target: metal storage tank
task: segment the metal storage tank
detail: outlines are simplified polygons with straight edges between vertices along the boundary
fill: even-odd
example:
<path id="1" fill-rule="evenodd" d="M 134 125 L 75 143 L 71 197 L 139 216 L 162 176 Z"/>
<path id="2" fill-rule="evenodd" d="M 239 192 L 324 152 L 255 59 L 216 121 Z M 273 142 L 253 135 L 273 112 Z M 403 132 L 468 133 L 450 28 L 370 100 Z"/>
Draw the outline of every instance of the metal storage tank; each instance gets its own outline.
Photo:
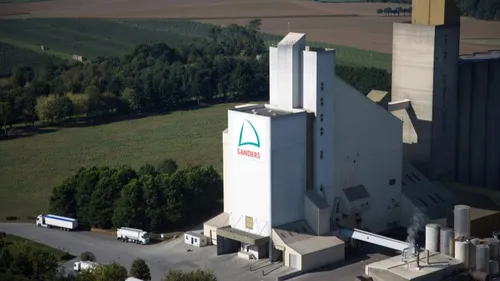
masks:
<path id="1" fill-rule="evenodd" d="M 464 262 L 464 266 L 468 269 L 470 266 L 470 254 L 469 256 L 470 250 L 470 246 L 468 241 L 464 241 L 456 240 L 455 243 L 455 253 L 454 257 L 459 260 Z"/>
<path id="2" fill-rule="evenodd" d="M 489 263 L 489 275 L 493 277 L 498 276 L 500 270 L 499 266 L 499 262 L 495 260 L 491 260 Z"/>
<path id="3" fill-rule="evenodd" d="M 425 230 L 425 249 L 434 252 L 438 252 L 439 250 L 439 232 L 440 226 L 437 224 L 427 224 Z"/>
<path id="4" fill-rule="evenodd" d="M 456 205 L 454 208 L 454 222 L 455 238 L 463 237 L 464 238 L 469 238 L 470 234 L 470 207 L 466 205 Z"/>
<path id="5" fill-rule="evenodd" d="M 499 253 L 499 240 L 495 238 L 485 238 L 484 240 L 483 238 L 484 244 L 487 244 L 490 248 L 490 258 L 492 259 L 498 257 Z"/>
<path id="6" fill-rule="evenodd" d="M 493 253 L 490 249 L 490 255 L 493 255 L 489 258 L 497 258 L 500 254 L 500 241 L 496 238 L 490 238 L 490 246 L 493 247 Z"/>
<path id="7" fill-rule="evenodd" d="M 476 266 L 476 270 L 484 273 L 488 273 L 489 275 L 489 262 L 490 258 L 489 256 L 490 252 L 489 247 L 488 245 L 480 244 L 476 246 L 476 263 L 475 261 Z"/>
<path id="8" fill-rule="evenodd" d="M 443 254 L 448 255 L 453 257 L 454 255 L 454 233 L 453 229 L 449 228 L 441 228 L 440 233 L 440 252 Z"/>
<path id="9" fill-rule="evenodd" d="M 480 244 L 480 241 L 482 241 L 478 238 L 474 238 L 470 240 L 469 247 L 470 266 L 471 268 L 475 268 L 476 250 L 476 245 Z"/>

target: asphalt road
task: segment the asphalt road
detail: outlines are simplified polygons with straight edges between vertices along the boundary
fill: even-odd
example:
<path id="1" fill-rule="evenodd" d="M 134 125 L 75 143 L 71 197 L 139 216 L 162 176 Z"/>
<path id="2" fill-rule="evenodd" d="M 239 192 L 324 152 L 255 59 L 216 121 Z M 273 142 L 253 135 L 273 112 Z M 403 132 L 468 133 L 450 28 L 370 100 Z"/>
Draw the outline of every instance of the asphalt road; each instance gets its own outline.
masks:
<path id="1" fill-rule="evenodd" d="M 104 263 L 111 263 L 115 261 L 129 269 L 132 262 L 135 258 L 140 258 L 146 261 L 150 268 L 153 281 L 160 280 L 164 276 L 165 272 L 171 269 L 208 269 L 215 273 L 219 281 L 246 280 L 250 281 L 273 280 L 277 276 L 262 276 L 261 272 L 249 271 L 249 262 L 238 258 L 234 255 L 217 256 L 213 246 L 200 248 L 192 247 L 184 243 L 182 238 L 166 243 L 146 245 L 139 245 L 117 241 L 113 236 L 85 231 L 66 232 L 58 230 L 38 227 L 34 224 L 24 223 L 0 223 L 0 231 L 26 238 L 56 248 L 64 250 L 77 257 L 83 252 L 90 251 L 96 256 L 97 262 Z M 71 269 L 77 258 L 64 264 L 65 268 Z M 188 249 L 193 250 L 188 253 Z"/>

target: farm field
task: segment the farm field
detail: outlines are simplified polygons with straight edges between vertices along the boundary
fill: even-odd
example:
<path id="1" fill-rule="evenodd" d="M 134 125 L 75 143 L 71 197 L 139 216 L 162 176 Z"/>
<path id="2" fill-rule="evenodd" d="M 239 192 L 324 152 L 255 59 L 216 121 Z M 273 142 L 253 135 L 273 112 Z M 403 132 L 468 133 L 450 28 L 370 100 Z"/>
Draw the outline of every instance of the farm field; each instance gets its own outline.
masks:
<path id="1" fill-rule="evenodd" d="M 104 165 L 129 165 L 135 168 L 147 163 L 154 165 L 167 158 L 173 158 L 182 166 L 189 164 L 202 164 L 213 165 L 220 170 L 222 161 L 221 133 L 227 124 L 227 110 L 235 104 L 221 104 L 211 107 L 188 111 L 180 111 L 168 114 L 87 127 L 58 129 L 46 128 L 34 135 L 15 139 L 0 141 L 0 183 L 0 219 L 10 216 L 17 216 L 23 219 L 47 210 L 49 197 L 52 189 L 83 166 Z"/>
<path id="2" fill-rule="evenodd" d="M 408 21 L 409 17 L 380 16 L 375 13 L 377 8 L 404 6 L 399 4 L 379 3 L 321 3 L 312 1 L 294 0 L 278 0 L 272 1 L 260 0 L 146 0 L 138 2 L 130 0 L 55 0 L 54 1 L 16 4 L 0 4 L 0 15 L 15 17 L 55 17 L 59 18 L 76 17 L 142 19 L 146 18 L 171 19 L 183 19 L 201 21 L 208 23 L 218 24 L 241 23 L 253 18 L 262 18 L 264 32 L 279 35 L 286 34 L 290 25 L 290 31 L 306 32 L 309 40 L 337 45 L 352 47 L 385 53 L 392 53 L 392 22 Z M 468 39 L 481 38 L 500 39 L 500 22 L 491 22 L 469 19 L 463 19 L 461 36 Z M 461 53 L 469 53 L 487 50 L 488 46 L 461 42 Z"/>
<path id="3" fill-rule="evenodd" d="M 173 47 L 177 45 L 208 36 L 210 30 L 215 25 L 205 23 L 183 20 L 127 19 L 52 19 L 16 19 L 0 20 L 0 41 L 24 48 L 40 51 L 40 44 L 49 48 L 49 53 L 57 54 L 64 58 L 68 58 L 74 53 L 91 59 L 97 56 L 122 55 L 130 50 L 139 43 L 145 43 L 164 42 Z M 385 69 L 391 69 L 391 57 L 387 54 L 325 43 L 310 42 L 312 46 L 335 48 L 338 53 L 337 58 L 339 63 L 366 66 L 372 66 Z M 274 35 L 265 35 L 264 39 L 268 45 L 277 43 L 283 37 Z M 248 20 L 240 22 L 245 25 Z"/>

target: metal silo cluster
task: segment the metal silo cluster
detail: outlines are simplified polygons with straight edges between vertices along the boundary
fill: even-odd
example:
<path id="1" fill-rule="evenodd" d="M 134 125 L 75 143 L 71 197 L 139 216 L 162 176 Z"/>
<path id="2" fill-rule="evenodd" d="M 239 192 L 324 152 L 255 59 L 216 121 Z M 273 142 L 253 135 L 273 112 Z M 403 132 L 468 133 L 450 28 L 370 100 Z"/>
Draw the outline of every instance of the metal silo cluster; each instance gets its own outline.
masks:
<path id="1" fill-rule="evenodd" d="M 431 252 L 439 252 L 446 255 L 451 256 L 463 262 L 465 268 L 469 270 L 474 280 L 488 280 L 492 278 L 500 276 L 500 268 L 499 264 L 500 258 L 500 241 L 497 237 L 479 238 L 474 238 L 470 236 L 470 207 L 465 205 L 456 205 L 454 208 L 454 229 L 436 224 L 427 224 L 425 230 L 426 239 L 425 242 L 425 249 Z"/>

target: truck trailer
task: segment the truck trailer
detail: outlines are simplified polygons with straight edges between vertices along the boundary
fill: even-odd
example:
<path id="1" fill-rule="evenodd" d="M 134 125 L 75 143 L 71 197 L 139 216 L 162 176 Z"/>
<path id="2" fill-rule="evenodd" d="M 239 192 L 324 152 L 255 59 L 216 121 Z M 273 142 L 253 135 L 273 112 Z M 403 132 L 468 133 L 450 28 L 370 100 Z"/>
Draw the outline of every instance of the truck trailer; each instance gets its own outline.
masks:
<path id="1" fill-rule="evenodd" d="M 54 215 L 48 214 L 41 214 L 37 216 L 36 222 L 37 226 L 41 227 L 54 228 L 58 228 L 65 231 L 73 230 L 77 228 L 78 226 L 78 222 L 77 220 L 72 218 Z"/>
<path id="2" fill-rule="evenodd" d="M 150 240 L 148 232 L 138 229 L 125 227 L 121 227 L 123 228 L 118 228 L 116 233 L 117 237 L 117 240 L 120 240 L 124 242 L 130 242 L 138 244 L 148 244 Z"/>
<path id="3" fill-rule="evenodd" d="M 95 262 L 89 261 L 78 261 L 74 263 L 74 268 L 73 268 L 75 272 L 80 272 L 86 270 L 91 270 L 95 268 L 101 264 Z"/>

